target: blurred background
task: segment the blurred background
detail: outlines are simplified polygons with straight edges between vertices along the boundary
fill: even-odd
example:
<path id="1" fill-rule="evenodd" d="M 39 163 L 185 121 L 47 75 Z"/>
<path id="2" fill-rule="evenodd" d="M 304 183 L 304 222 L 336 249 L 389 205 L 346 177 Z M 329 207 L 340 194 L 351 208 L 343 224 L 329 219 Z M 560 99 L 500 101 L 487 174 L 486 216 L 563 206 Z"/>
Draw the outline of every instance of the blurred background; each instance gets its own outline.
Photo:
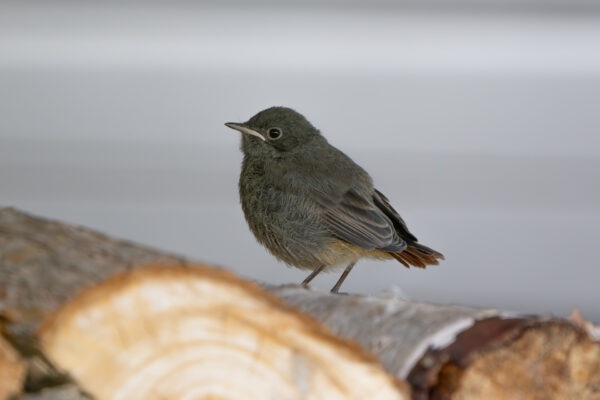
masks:
<path id="1" fill-rule="evenodd" d="M 435 268 L 407 270 L 396 262 L 360 262 L 343 286 L 344 291 L 367 293 L 400 291 L 410 298 L 433 302 L 469 304 L 564 316 L 578 306 L 585 316 L 600 322 L 600 263 L 597 258 L 600 244 L 600 5 L 595 1 L 571 0 L 355 1 L 181 1 L 79 2 L 0 1 L 0 205 L 101 230 L 106 233 L 230 268 L 245 277 L 271 283 L 300 282 L 307 274 L 281 265 L 256 243 L 246 225 L 238 202 L 237 183 L 241 159 L 238 134 L 222 125 L 228 121 L 244 121 L 260 110 L 273 105 L 287 105 L 306 115 L 330 141 L 367 169 L 421 241 L 445 253 L 447 261 Z M 339 276 L 332 274 L 317 277 L 314 286 L 328 290 Z"/>

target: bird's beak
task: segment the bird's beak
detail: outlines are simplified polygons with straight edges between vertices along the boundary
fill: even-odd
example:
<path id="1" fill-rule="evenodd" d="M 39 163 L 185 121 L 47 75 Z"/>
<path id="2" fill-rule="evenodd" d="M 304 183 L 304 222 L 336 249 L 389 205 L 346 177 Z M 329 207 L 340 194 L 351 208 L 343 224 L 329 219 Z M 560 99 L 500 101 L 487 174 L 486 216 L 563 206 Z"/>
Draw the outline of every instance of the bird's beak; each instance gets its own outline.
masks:
<path id="1" fill-rule="evenodd" d="M 259 138 L 265 142 L 265 138 L 259 133 L 258 132 L 247 127 L 243 124 L 239 123 L 234 123 L 228 122 L 230 123 L 225 123 L 225 126 L 243 133 L 255 136 Z"/>

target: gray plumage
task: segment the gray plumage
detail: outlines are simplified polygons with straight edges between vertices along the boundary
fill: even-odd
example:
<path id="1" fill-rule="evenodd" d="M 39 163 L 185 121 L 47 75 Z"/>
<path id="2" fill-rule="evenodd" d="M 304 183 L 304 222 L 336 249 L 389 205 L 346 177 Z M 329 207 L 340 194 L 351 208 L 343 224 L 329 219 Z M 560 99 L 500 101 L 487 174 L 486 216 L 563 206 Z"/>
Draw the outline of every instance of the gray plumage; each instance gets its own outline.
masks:
<path id="1" fill-rule="evenodd" d="M 364 257 L 383 259 L 392 257 L 406 265 L 423 266 L 436 263 L 443 255 L 417 243 L 417 239 L 408 230 L 403 220 L 392 207 L 386 197 L 374 188 L 371 177 L 345 154 L 331 145 L 305 117 L 291 109 L 283 107 L 272 107 L 257 114 L 245 123 L 229 123 L 225 125 L 242 132 L 241 149 L 244 155 L 239 183 L 240 198 L 245 217 L 253 234 L 274 256 L 290 265 L 305 269 L 322 270 L 354 263 Z M 350 266 L 341 280 L 348 274 Z"/>

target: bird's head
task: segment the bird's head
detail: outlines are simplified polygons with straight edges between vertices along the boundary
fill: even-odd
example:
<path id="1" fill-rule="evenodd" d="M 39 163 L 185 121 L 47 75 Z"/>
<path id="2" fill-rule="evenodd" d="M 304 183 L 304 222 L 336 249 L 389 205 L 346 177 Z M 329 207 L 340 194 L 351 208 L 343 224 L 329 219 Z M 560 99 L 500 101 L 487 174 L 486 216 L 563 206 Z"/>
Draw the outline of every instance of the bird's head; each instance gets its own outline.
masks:
<path id="1" fill-rule="evenodd" d="M 289 108 L 283 107 L 271 107 L 258 113 L 244 123 L 234 123 L 230 122 L 225 124 L 226 126 L 242 133 L 242 151 L 247 155 L 271 155 L 276 156 L 281 153 L 290 152 L 312 141 L 317 138 L 322 138 L 319 132 L 304 116 Z"/>

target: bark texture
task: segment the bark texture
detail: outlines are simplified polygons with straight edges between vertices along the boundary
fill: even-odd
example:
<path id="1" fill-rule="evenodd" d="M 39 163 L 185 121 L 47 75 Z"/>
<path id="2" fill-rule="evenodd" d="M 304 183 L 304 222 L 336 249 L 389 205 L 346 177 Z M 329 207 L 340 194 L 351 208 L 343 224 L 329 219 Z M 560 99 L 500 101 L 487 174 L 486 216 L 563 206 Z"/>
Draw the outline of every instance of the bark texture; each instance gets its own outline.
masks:
<path id="1" fill-rule="evenodd" d="M 19 355 L 7 341 L 0 335 L 0 399 L 3 400 L 19 395 L 22 391 L 25 372 L 25 366 Z"/>
<path id="2" fill-rule="evenodd" d="M 183 258 L 122 240 L 117 240 L 103 234 L 87 229 L 45 219 L 34 217 L 11 208 L 2 208 L 0 212 L 0 313 L 13 327 L 32 332 L 40 321 L 83 288 L 103 280 L 114 273 L 129 270 L 136 266 L 150 263 L 163 262 L 173 265 L 186 263 Z"/>

